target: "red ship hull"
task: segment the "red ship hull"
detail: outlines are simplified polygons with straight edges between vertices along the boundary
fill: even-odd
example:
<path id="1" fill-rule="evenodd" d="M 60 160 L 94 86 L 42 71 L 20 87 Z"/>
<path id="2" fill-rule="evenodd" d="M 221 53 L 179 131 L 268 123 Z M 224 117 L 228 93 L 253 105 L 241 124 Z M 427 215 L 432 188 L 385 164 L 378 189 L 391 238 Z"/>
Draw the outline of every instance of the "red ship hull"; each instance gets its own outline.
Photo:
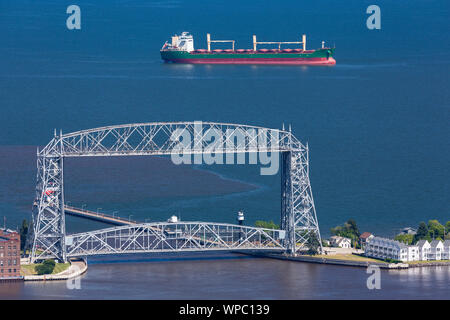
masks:
<path id="1" fill-rule="evenodd" d="M 290 65 L 336 65 L 336 60 L 331 57 L 329 58 L 304 58 L 306 59 L 298 58 L 251 58 L 229 59 L 178 59 L 171 62 L 177 63 L 198 64 L 267 64 Z"/>

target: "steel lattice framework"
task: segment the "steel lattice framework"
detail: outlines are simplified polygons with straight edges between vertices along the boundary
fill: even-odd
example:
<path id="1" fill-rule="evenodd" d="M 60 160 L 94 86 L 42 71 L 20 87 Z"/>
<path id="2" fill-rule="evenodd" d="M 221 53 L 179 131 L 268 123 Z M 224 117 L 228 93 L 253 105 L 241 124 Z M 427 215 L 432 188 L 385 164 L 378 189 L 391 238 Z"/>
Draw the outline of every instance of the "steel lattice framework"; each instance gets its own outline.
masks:
<path id="1" fill-rule="evenodd" d="M 66 236 L 67 257 L 78 257 L 83 256 L 128 253 L 163 252 L 186 251 L 257 250 L 285 250 L 282 241 L 285 236 L 285 231 L 259 228 L 220 223 L 196 222 L 181 222 L 177 223 L 147 223 L 128 226 L 116 227 Z"/>
<path id="2" fill-rule="evenodd" d="M 92 254 L 92 249 L 85 249 L 77 244 L 96 242 L 99 249 L 97 253 L 117 250 L 121 252 L 122 246 L 108 248 L 108 241 L 101 241 L 102 237 L 110 238 L 110 233 L 119 232 L 121 241 L 126 237 L 135 244 L 136 232 L 144 230 L 146 234 L 153 232 L 154 238 L 158 233 L 155 228 L 164 228 L 165 224 L 153 225 L 146 224 L 108 229 L 76 235 L 66 236 L 65 231 L 64 204 L 64 181 L 63 176 L 64 158 L 72 157 L 191 154 L 195 156 L 201 154 L 239 154 L 243 153 L 254 154 L 266 152 L 281 153 L 281 194 L 281 228 L 284 232 L 283 239 L 277 238 L 281 246 L 291 254 L 304 248 L 308 240 L 313 236 L 322 244 L 309 178 L 309 167 L 308 146 L 303 144 L 288 130 L 281 130 L 245 125 L 194 121 L 196 122 L 168 122 L 131 124 L 103 127 L 64 134 L 55 132 L 54 138 L 41 150 L 37 154 L 37 178 L 36 197 L 33 209 L 32 251 L 31 258 L 32 262 L 46 258 L 56 258 L 65 262 L 67 257 L 81 254 L 79 250 L 86 250 Z M 205 246 L 208 242 L 195 246 L 195 241 L 190 240 L 180 247 L 176 245 L 174 250 L 208 250 Z M 225 249 L 236 248 L 222 238 L 223 233 L 218 233 L 219 237 L 216 248 Z M 214 223 L 196 223 L 196 227 L 205 230 L 221 226 Z M 255 232 L 261 236 L 268 237 L 262 229 L 246 227 L 245 230 Z M 152 246 L 148 243 L 142 251 L 153 251 Z M 159 238 L 163 244 L 164 234 L 161 230 Z M 246 237 L 246 243 L 253 243 L 252 238 Z M 274 248 L 275 242 L 270 242 L 269 248 Z M 185 222 L 183 226 L 194 226 Z M 261 245 L 256 249 L 263 249 Z"/>

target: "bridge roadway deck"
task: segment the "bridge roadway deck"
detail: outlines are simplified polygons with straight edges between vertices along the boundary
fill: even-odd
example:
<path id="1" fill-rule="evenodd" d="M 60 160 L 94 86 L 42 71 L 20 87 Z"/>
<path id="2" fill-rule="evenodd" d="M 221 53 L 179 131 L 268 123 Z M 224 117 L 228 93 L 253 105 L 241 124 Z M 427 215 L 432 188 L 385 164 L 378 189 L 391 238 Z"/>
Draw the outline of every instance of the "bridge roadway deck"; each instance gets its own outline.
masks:
<path id="1" fill-rule="evenodd" d="M 81 217 L 106 223 L 118 226 L 129 225 L 134 225 L 138 223 L 137 221 L 133 220 L 128 220 L 118 216 L 110 215 L 103 213 L 87 210 L 65 205 L 65 213 L 75 216 Z M 160 231 L 158 228 L 152 227 L 150 228 L 156 231 Z M 197 237 L 193 237 L 193 239 L 199 240 L 201 239 Z M 217 243 L 214 241 L 207 241 L 211 243 Z"/>
<path id="2" fill-rule="evenodd" d="M 64 208 L 65 213 L 71 215 L 89 219 L 107 223 L 110 224 L 119 226 L 126 225 L 132 225 L 138 223 L 137 221 L 133 220 L 126 219 L 121 217 L 93 211 L 87 210 L 65 205 Z"/>

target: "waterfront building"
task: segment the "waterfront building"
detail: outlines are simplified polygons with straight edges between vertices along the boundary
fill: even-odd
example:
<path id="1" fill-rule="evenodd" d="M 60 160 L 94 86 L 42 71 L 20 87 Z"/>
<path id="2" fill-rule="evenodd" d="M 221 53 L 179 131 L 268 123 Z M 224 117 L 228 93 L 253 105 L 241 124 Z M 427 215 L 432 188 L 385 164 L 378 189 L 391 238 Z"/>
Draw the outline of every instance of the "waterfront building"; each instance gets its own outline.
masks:
<path id="1" fill-rule="evenodd" d="M 430 244 L 430 251 L 428 256 L 428 260 L 440 260 L 442 259 L 442 255 L 444 251 L 444 245 L 442 241 L 438 240 L 433 240 Z"/>
<path id="2" fill-rule="evenodd" d="M 369 232 L 365 232 L 360 235 L 360 240 L 361 248 L 364 248 L 371 239 L 375 237 L 370 233 Z"/>
<path id="3" fill-rule="evenodd" d="M 20 279 L 20 237 L 19 233 L 11 230 L 5 229 L 0 229 L 0 280 L 7 280 Z"/>
<path id="4" fill-rule="evenodd" d="M 330 238 L 330 242 L 331 246 L 336 247 L 347 248 L 351 248 L 351 239 L 344 237 L 337 236 L 333 236 Z"/>
<path id="5" fill-rule="evenodd" d="M 373 237 L 367 244 L 365 250 L 365 256 L 381 259 L 390 259 L 402 261 L 404 262 L 417 260 L 419 257 L 419 248 L 416 246 L 408 246 L 405 244 L 395 240 L 379 237 Z"/>
<path id="6" fill-rule="evenodd" d="M 430 243 L 426 240 L 419 240 L 416 245 L 419 247 L 419 260 L 423 261 L 427 261 L 428 260 L 428 256 L 430 252 L 431 248 Z"/>
<path id="7" fill-rule="evenodd" d="M 443 243 L 444 250 L 443 252 L 442 259 L 445 260 L 450 260 L 450 240 L 445 240 Z"/>
<path id="8" fill-rule="evenodd" d="M 407 248 L 408 248 L 407 257 L 407 261 L 419 261 L 420 259 L 420 251 L 418 246 L 416 245 L 408 245 Z"/>

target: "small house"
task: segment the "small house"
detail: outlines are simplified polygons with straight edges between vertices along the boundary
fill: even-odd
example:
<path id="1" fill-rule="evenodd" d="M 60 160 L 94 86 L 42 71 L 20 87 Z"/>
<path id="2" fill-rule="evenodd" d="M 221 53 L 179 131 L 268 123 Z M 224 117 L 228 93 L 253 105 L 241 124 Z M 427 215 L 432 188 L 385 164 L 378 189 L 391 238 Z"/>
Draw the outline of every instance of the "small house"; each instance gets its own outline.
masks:
<path id="1" fill-rule="evenodd" d="M 410 227 L 406 227 L 402 229 L 400 234 L 409 235 L 415 235 L 417 232 L 417 230 Z"/>
<path id="2" fill-rule="evenodd" d="M 333 236 L 330 238 L 330 242 L 331 246 L 335 247 L 346 248 L 351 248 L 351 239 L 349 238 L 337 236 Z"/>

